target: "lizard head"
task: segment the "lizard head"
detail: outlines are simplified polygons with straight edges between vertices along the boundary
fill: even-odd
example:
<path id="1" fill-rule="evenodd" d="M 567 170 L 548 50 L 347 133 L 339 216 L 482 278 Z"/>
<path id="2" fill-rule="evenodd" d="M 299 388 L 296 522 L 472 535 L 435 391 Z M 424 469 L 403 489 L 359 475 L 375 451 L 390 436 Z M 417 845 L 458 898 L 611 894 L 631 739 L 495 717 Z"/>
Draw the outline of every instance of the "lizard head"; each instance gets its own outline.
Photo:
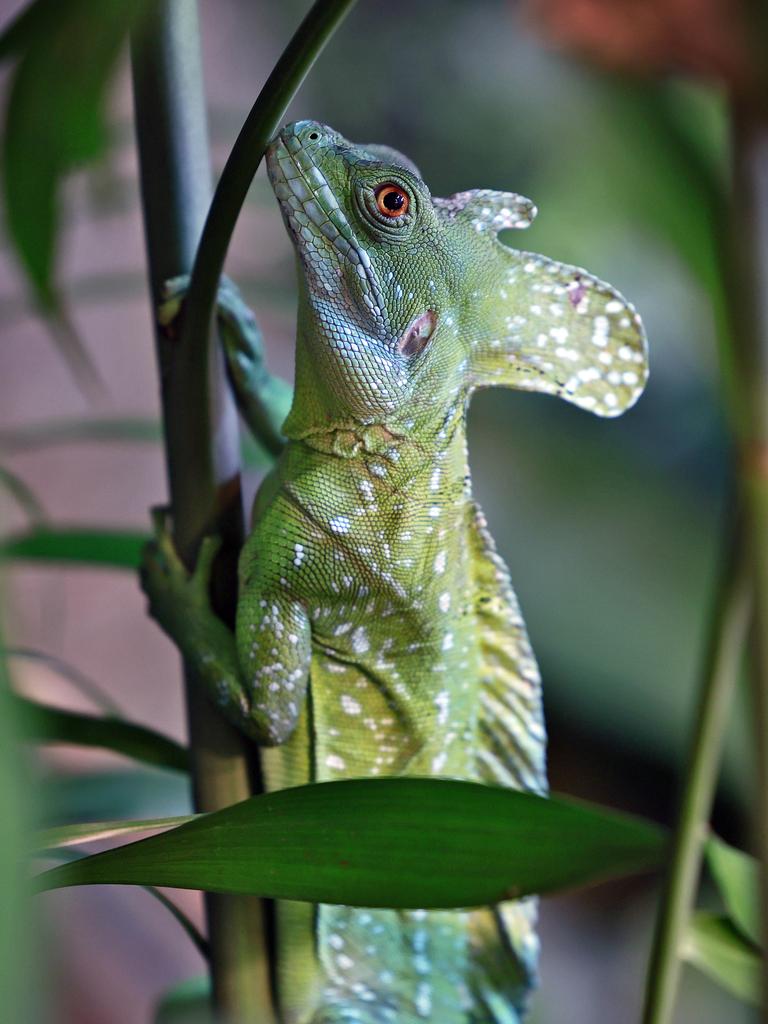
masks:
<path id="1" fill-rule="evenodd" d="M 328 396 L 323 409 L 358 422 L 403 426 L 418 418 L 438 424 L 462 405 L 473 388 L 498 384 L 558 394 L 596 413 L 614 415 L 634 402 L 645 380 L 645 339 L 637 315 L 614 289 L 578 269 L 505 247 L 496 237 L 501 229 L 527 227 L 537 212 L 530 201 L 514 193 L 479 190 L 460 192 L 446 199 L 433 198 L 412 161 L 385 146 L 352 144 L 332 129 L 311 120 L 285 126 L 267 150 L 268 173 L 301 264 L 300 293 L 305 315 L 300 317 L 297 390 L 300 358 L 311 364 L 314 386 Z"/>
<path id="2" fill-rule="evenodd" d="M 384 146 L 352 144 L 327 126 L 306 120 L 285 127 L 267 150 L 268 173 L 301 264 L 300 287 L 312 327 L 307 336 L 316 373 L 348 415 L 364 422 L 391 422 L 413 407 L 412 398 L 418 389 L 422 401 L 439 406 L 449 394 L 455 396 L 463 352 L 443 353 L 440 374 L 432 374 L 429 356 L 450 303 L 450 283 L 460 281 L 460 269 L 445 246 L 440 216 L 415 166 L 403 155 Z"/>

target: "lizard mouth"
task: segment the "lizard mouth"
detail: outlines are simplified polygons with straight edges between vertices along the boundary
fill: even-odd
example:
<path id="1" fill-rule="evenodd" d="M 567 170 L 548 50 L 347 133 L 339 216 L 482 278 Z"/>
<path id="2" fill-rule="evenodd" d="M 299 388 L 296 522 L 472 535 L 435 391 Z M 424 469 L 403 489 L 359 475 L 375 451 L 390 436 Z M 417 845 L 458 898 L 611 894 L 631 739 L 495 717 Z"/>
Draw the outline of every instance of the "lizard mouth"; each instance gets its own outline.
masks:
<path id="1" fill-rule="evenodd" d="M 266 153 L 268 175 L 289 231 L 307 269 L 323 278 L 327 273 L 327 247 L 329 242 L 342 262 L 348 263 L 357 275 L 364 303 L 384 327 L 386 318 L 384 297 L 367 253 L 360 244 L 320 165 L 321 158 L 330 151 L 340 160 L 350 145 L 337 132 L 315 122 L 303 121 L 286 126 L 270 144 Z"/>

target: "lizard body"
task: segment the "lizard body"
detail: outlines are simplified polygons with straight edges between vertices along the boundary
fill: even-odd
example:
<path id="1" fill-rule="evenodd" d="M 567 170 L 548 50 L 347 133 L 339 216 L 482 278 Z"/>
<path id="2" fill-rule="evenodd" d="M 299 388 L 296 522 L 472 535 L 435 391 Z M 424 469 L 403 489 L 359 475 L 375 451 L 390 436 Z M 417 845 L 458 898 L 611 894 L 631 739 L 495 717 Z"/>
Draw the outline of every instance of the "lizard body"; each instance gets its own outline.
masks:
<path id="1" fill-rule="evenodd" d="M 583 271 L 504 247 L 495 236 L 501 228 L 527 226 L 536 211 L 522 196 L 481 190 L 433 200 L 410 160 L 384 147 L 354 146 L 326 126 L 300 121 L 285 128 L 268 150 L 268 172 L 300 261 L 295 400 L 283 429 L 289 441 L 256 498 L 252 532 L 241 554 L 236 639 L 209 612 L 206 599 L 165 570 L 146 573 L 152 612 L 196 665 L 223 711 L 260 744 L 269 788 L 342 778 L 399 774 L 452 776 L 546 793 L 545 738 L 538 671 L 508 576 L 471 494 L 464 417 L 470 396 L 479 387 L 503 385 L 555 394 L 603 416 L 614 416 L 636 401 L 646 378 L 645 340 L 638 316 L 617 292 Z M 471 912 L 404 912 L 281 904 L 278 920 L 281 1013 L 284 1024 L 516 1024 L 523 1014 L 536 969 L 535 903 L 529 900 Z"/>

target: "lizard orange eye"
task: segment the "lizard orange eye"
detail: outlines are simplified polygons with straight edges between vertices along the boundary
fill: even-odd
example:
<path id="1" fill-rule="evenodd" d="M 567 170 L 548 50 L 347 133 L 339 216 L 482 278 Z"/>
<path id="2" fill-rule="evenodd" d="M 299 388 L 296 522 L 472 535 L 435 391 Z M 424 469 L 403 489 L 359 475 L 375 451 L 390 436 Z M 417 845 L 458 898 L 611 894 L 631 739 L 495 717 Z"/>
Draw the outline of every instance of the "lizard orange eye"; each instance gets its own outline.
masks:
<path id="1" fill-rule="evenodd" d="M 403 216 L 408 210 L 410 201 L 406 192 L 397 185 L 389 183 L 379 186 L 375 191 L 378 211 L 386 217 L 395 218 Z"/>

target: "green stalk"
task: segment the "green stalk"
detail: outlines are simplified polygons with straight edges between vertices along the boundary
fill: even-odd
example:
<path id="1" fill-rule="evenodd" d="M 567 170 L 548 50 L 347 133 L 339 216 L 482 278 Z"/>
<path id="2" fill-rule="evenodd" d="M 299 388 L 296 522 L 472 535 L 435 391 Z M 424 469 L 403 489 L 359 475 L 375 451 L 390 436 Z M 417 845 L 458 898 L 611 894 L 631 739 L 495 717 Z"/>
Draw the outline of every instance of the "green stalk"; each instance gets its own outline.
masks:
<path id="1" fill-rule="evenodd" d="M 741 468 L 742 496 L 746 512 L 747 538 L 755 596 L 750 677 L 753 701 L 756 750 L 755 837 L 760 869 L 763 948 L 768 951 L 768 299 L 768 115 L 757 107 L 736 107 L 734 112 L 733 154 L 734 174 L 734 230 L 733 235 L 734 277 L 739 286 L 739 356 L 744 413 Z M 768 960 L 763 956 L 763 998 L 762 1019 L 768 1022 Z"/>
<path id="2" fill-rule="evenodd" d="M 172 276 L 189 273 L 210 199 L 211 177 L 196 5 L 192 0 L 158 0 L 132 41 L 133 78 L 143 207 L 152 298 L 155 308 L 162 295 L 163 282 Z M 236 414 L 217 348 L 206 335 L 204 360 L 194 381 L 182 371 L 183 355 L 179 345 L 156 330 L 161 380 L 166 453 L 175 537 L 183 558 L 193 564 L 198 543 L 205 532 L 218 532 L 224 537 L 228 556 L 220 561 L 214 586 L 219 609 L 230 619 L 235 601 L 235 557 L 242 541 L 243 525 L 239 480 L 239 440 Z M 207 895 L 206 902 L 214 1000 L 219 1016 L 235 1021 L 266 1021 L 271 1017 L 271 998 L 261 905 L 257 899 Z M 251 793 L 249 755 L 244 738 L 216 713 L 189 668 L 184 670 L 195 806 L 198 811 L 215 810 L 248 797 Z M 186 433 L 196 428 L 196 445 L 190 444 Z"/>
<path id="3" fill-rule="evenodd" d="M 751 601 L 748 573 L 741 545 L 737 539 L 729 551 L 718 587 L 703 674 L 702 688 L 687 766 L 679 816 L 671 853 L 671 860 L 655 929 L 643 1013 L 643 1024 L 669 1024 L 672 1017 L 682 963 L 681 954 L 696 893 L 721 753 L 724 729 L 740 669 L 749 623 Z"/>

